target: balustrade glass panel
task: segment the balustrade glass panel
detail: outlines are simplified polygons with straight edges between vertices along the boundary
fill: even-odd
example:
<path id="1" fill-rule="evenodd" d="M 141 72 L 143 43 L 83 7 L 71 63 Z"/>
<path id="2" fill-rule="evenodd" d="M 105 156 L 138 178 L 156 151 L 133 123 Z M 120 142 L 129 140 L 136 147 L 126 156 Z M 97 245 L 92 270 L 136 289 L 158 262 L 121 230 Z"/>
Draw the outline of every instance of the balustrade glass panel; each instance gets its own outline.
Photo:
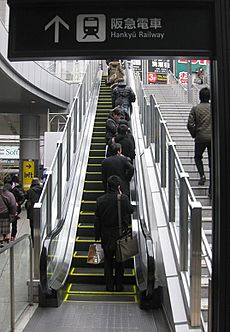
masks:
<path id="1" fill-rule="evenodd" d="M 10 313 L 11 312 L 10 305 L 10 254 L 9 250 L 7 251 L 2 252 L 4 253 L 0 253 L 0 288 L 1 292 L 0 301 L 0 332 L 4 332 L 9 331 L 11 322 Z"/>
<path id="2" fill-rule="evenodd" d="M 17 320 L 23 312 L 28 305 L 28 287 L 30 280 L 30 243 L 29 238 L 24 238 L 23 240 L 15 244 L 13 248 L 14 252 L 14 269 L 15 273 L 14 277 L 15 283 L 15 319 Z"/>

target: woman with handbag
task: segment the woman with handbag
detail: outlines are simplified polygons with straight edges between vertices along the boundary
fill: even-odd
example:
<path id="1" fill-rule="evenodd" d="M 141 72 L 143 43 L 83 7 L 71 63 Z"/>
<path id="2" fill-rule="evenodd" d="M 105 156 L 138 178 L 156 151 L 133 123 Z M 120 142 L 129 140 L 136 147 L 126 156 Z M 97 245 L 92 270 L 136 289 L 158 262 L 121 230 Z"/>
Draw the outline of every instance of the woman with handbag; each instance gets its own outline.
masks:
<path id="1" fill-rule="evenodd" d="M 107 181 L 107 192 L 97 199 L 95 214 L 96 219 L 95 224 L 95 241 L 101 239 L 102 247 L 104 251 L 104 271 L 106 286 L 106 290 L 110 292 L 114 292 L 114 285 L 117 292 L 123 291 L 122 279 L 123 280 L 124 269 L 123 262 L 118 262 L 116 259 L 116 247 L 120 234 L 118 216 L 118 201 L 117 197 L 119 193 L 120 195 L 122 228 L 123 233 L 127 231 L 129 218 L 133 211 L 133 207 L 130 203 L 127 195 L 121 193 L 120 187 L 121 183 L 121 179 L 115 175 L 111 175 Z M 113 278 L 113 268 L 115 268 L 115 278 Z"/>

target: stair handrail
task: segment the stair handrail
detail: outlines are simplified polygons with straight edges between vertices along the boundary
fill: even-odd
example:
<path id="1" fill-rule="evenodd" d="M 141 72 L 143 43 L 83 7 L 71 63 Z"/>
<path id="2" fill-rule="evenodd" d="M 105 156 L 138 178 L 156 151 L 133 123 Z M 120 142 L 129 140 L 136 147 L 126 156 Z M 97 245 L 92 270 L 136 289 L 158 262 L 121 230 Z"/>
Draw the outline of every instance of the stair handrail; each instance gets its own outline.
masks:
<path id="1" fill-rule="evenodd" d="M 99 61 L 90 61 L 82 81 L 76 93 L 63 131 L 61 140 L 58 143 L 54 158 L 42 191 L 39 201 L 34 207 L 34 237 L 35 259 L 34 267 L 35 279 L 41 279 L 42 289 L 48 291 L 49 287 L 53 280 L 47 280 L 47 274 L 43 274 L 45 266 L 46 271 L 52 265 L 44 261 L 47 256 L 52 239 L 59 234 L 65 224 L 66 229 L 65 240 L 56 244 L 60 246 L 60 252 L 65 255 L 66 246 L 64 245 L 73 231 L 70 226 L 72 225 L 71 215 L 74 213 L 74 203 L 78 193 L 78 188 L 81 184 L 81 166 L 85 159 L 86 149 L 84 143 L 87 138 L 86 133 L 93 128 L 92 125 L 96 105 L 101 73 L 102 73 Z M 65 222 L 68 216 L 68 226 Z M 55 265 L 55 256 L 52 263 Z M 42 254 L 40 263 L 40 253 Z M 67 264 L 64 260 L 62 264 Z"/>
<path id="2" fill-rule="evenodd" d="M 182 85 L 180 81 L 171 70 L 168 70 L 168 84 L 170 84 L 174 89 L 175 87 L 176 93 L 181 100 L 185 102 L 188 98 L 188 93 L 187 88 L 183 83 Z"/>
<path id="3" fill-rule="evenodd" d="M 176 150 L 175 144 L 172 140 L 167 128 L 166 123 L 161 115 L 160 106 L 158 105 L 154 96 L 150 96 L 150 102 L 147 100 L 143 86 L 138 75 L 135 75 L 135 85 L 138 92 L 137 96 L 142 127 L 143 134 L 145 138 L 145 148 L 151 148 L 153 158 L 155 161 L 155 166 L 158 173 L 159 184 L 161 188 L 161 192 L 166 211 L 168 210 L 167 216 L 167 220 L 172 220 L 169 223 L 170 229 L 175 231 L 175 227 L 172 227 L 175 215 L 171 210 L 175 210 L 175 181 L 169 181 L 170 176 L 166 172 L 167 168 L 166 153 L 166 148 L 165 143 L 167 142 L 171 157 L 168 168 L 172 167 L 172 169 L 177 170 L 177 175 L 181 181 L 179 186 L 182 190 L 179 202 L 180 206 L 181 230 L 180 234 L 176 236 L 177 240 L 177 244 L 181 242 L 182 246 L 179 251 L 179 257 L 180 273 L 189 276 L 187 272 L 188 268 L 191 270 L 190 291 L 190 295 L 187 299 L 187 305 L 190 310 L 189 315 L 192 326 L 200 326 L 200 317 L 197 313 L 197 311 L 201 313 L 201 294 L 196 294 L 195 289 L 200 289 L 201 283 L 201 273 L 200 269 L 201 253 L 202 248 L 207 246 L 207 240 L 205 235 L 202 231 L 201 218 L 202 205 L 197 201 L 189 182 L 188 175 L 183 168 Z M 188 215 L 190 215 L 190 220 L 191 230 L 190 241 L 190 249 L 191 265 L 188 266 L 189 259 L 188 244 Z M 174 194 L 166 192 L 168 182 L 171 185 L 169 190 L 174 190 Z M 169 210 L 166 206 L 170 206 Z"/>

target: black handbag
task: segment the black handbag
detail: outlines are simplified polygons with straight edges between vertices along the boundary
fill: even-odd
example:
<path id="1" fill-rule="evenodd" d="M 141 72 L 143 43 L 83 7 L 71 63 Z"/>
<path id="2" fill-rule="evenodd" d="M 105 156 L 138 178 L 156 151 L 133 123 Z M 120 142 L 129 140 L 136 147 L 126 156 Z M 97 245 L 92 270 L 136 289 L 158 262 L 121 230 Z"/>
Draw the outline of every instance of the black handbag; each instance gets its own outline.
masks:
<path id="1" fill-rule="evenodd" d="M 116 244 L 116 261 L 119 262 L 123 262 L 134 256 L 138 253 L 138 247 L 137 234 L 132 234 L 131 230 L 128 231 L 124 234 L 122 234 L 121 210 L 121 195 L 117 195 L 118 207 L 118 215 L 119 231 L 120 237 L 117 241 Z"/>

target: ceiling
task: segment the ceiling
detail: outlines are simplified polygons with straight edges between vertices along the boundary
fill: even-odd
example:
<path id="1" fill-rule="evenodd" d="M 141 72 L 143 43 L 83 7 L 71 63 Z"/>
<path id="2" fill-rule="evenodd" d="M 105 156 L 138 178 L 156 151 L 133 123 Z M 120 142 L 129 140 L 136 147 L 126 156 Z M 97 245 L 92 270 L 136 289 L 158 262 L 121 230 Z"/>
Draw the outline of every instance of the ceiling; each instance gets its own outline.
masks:
<path id="1" fill-rule="evenodd" d="M 48 108 L 50 113 L 61 113 L 66 109 L 62 109 L 58 106 L 42 98 L 26 89 L 19 84 L 18 84 L 11 78 L 2 70 L 0 68 L 0 135 L 20 135 L 20 114 L 40 114 L 40 124 L 41 134 L 46 130 L 47 126 L 47 114 Z"/>
<path id="2" fill-rule="evenodd" d="M 58 106 L 46 100 L 31 92 L 15 82 L 13 79 L 6 75 L 4 71 L 0 69 L 0 113 L 31 113 L 29 112 L 38 113 L 47 113 L 48 109 L 53 112 L 60 112 L 62 109 Z"/>

